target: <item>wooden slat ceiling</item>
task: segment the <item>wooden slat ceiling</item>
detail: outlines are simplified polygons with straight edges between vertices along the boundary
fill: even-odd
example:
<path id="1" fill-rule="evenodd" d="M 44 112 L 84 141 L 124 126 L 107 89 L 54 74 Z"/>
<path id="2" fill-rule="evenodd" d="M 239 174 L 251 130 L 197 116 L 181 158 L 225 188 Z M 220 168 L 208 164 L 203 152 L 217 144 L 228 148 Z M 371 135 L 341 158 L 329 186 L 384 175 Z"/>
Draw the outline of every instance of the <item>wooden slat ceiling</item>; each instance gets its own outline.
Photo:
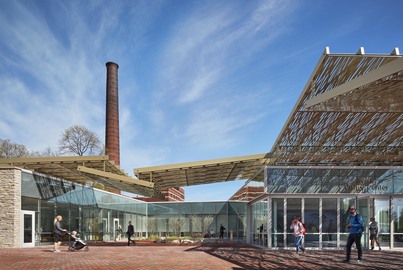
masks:
<path id="1" fill-rule="evenodd" d="M 269 161 L 269 159 L 266 154 L 256 154 L 258 155 L 253 155 L 203 161 L 175 164 L 169 165 L 140 168 L 134 170 L 135 175 L 140 179 L 146 181 L 154 182 L 156 187 L 163 189 L 171 187 L 179 187 L 206 184 L 229 181 L 247 179 L 251 177 Z"/>
<path id="2" fill-rule="evenodd" d="M 300 97 L 271 151 L 276 165 L 364 165 L 377 166 L 388 165 L 399 166 L 403 165 L 403 62 L 400 54 L 390 55 L 378 55 L 352 54 L 348 55 L 330 54 L 327 48 L 311 76 Z M 345 93 L 324 101 L 318 104 L 308 107 L 307 102 L 314 98 L 354 80 L 366 74 L 371 75 L 378 69 L 392 62 L 398 66 L 393 73 L 376 80 L 368 80 L 362 87 L 351 89 Z"/>

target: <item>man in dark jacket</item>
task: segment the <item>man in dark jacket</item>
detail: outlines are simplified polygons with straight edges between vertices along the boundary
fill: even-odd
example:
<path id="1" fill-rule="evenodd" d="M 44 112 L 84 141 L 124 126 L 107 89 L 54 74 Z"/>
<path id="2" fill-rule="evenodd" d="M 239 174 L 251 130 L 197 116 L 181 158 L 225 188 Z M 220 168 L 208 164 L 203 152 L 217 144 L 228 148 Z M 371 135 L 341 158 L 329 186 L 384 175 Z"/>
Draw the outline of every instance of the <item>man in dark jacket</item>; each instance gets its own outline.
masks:
<path id="1" fill-rule="evenodd" d="M 224 235 L 224 231 L 226 230 L 224 226 L 221 224 L 220 225 L 220 234 L 219 238 L 222 239 L 223 239 Z"/>
<path id="2" fill-rule="evenodd" d="M 135 245 L 136 245 L 135 240 L 130 238 L 134 235 L 134 228 L 130 220 L 129 223 L 128 228 L 126 233 L 128 237 L 128 246 L 130 246 L 130 242 L 134 243 L 132 244 Z"/>

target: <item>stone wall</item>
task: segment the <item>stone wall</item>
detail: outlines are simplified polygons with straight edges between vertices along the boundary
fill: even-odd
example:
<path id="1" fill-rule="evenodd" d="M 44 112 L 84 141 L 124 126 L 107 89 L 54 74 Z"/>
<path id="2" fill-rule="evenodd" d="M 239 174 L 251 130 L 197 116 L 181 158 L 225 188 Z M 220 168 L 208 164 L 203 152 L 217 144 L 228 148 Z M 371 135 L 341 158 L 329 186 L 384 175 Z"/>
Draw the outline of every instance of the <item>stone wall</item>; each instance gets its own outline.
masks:
<path id="1" fill-rule="evenodd" d="M 0 168 L 0 248 L 17 247 L 21 247 L 21 176 L 21 172 L 19 169 L 11 168 L 3 169 L 5 168 Z"/>

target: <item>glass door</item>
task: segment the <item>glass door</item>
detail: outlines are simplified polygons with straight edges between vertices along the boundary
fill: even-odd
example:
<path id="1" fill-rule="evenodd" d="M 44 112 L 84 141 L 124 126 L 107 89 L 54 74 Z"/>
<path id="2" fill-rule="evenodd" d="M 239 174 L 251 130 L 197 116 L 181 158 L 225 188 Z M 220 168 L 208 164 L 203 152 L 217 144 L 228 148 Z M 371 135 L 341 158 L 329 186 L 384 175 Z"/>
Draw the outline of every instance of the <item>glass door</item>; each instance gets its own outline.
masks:
<path id="1" fill-rule="evenodd" d="M 288 231 L 287 227 L 287 223 L 284 223 L 284 199 L 282 198 L 273 198 L 271 201 L 271 210 L 270 208 L 271 213 L 270 220 L 271 218 L 271 223 L 269 223 L 270 227 L 270 232 L 269 247 L 277 248 L 282 247 L 284 247 L 284 232 Z"/>
<path id="2" fill-rule="evenodd" d="M 337 198 L 323 198 L 322 201 L 322 248 L 333 248 L 337 247 L 337 236 L 338 228 L 337 230 L 338 219 L 337 202 L 338 202 Z"/>
<path id="3" fill-rule="evenodd" d="M 361 198 L 357 198 L 357 211 L 359 215 L 363 218 L 363 222 L 364 228 L 361 240 L 363 249 L 364 248 L 368 248 L 369 246 L 369 240 L 368 227 L 370 216 L 370 208 L 370 203 L 371 201 L 369 197 L 365 197 Z"/>
<path id="4" fill-rule="evenodd" d="M 394 198 L 393 201 L 393 220 L 394 238 L 393 247 L 399 248 L 403 248 L 403 198 Z M 381 244 L 382 246 L 382 241 Z"/>
<path id="5" fill-rule="evenodd" d="M 21 231 L 22 247 L 34 247 L 35 245 L 35 212 L 33 211 L 23 211 L 25 210 L 21 211 L 22 219 L 21 217 L 22 222 Z"/>
<path id="6" fill-rule="evenodd" d="M 113 221 L 113 227 L 114 237 L 115 241 L 120 241 L 121 239 L 122 229 L 118 218 L 114 218 Z"/>
<path id="7" fill-rule="evenodd" d="M 389 247 L 390 245 L 390 213 L 389 200 L 390 199 L 387 198 L 383 199 L 374 199 L 374 215 L 373 215 L 378 224 L 378 239 L 381 245 L 381 247 Z"/>
<path id="8" fill-rule="evenodd" d="M 321 234 L 320 225 L 320 211 L 319 207 L 320 199 L 318 198 L 304 198 L 304 207 L 303 218 L 302 220 L 305 224 L 306 228 L 306 234 L 304 238 L 305 243 L 305 247 L 319 248 L 320 244 L 320 232 Z"/>
<path id="9" fill-rule="evenodd" d="M 109 234 L 108 232 L 109 228 L 108 224 L 108 220 L 107 218 L 103 218 L 102 226 L 103 236 L 103 241 L 107 242 L 108 240 L 109 242 Z"/>

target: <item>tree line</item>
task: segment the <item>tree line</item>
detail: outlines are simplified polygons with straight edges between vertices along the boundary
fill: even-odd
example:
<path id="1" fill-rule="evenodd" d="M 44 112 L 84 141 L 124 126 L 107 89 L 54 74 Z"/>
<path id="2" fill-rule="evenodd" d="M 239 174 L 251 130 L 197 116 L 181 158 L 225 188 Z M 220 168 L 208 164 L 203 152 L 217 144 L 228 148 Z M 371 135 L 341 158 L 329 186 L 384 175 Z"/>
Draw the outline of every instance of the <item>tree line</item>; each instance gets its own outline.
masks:
<path id="1" fill-rule="evenodd" d="M 13 158 L 36 157 L 49 157 L 71 155 L 85 156 L 88 155 L 102 155 L 105 153 L 103 144 L 96 133 L 91 131 L 85 127 L 80 125 L 75 125 L 63 131 L 61 137 L 58 142 L 58 146 L 56 150 L 53 150 L 49 147 L 42 151 L 29 151 L 25 145 L 13 142 L 9 139 L 0 139 L 0 158 Z"/>

